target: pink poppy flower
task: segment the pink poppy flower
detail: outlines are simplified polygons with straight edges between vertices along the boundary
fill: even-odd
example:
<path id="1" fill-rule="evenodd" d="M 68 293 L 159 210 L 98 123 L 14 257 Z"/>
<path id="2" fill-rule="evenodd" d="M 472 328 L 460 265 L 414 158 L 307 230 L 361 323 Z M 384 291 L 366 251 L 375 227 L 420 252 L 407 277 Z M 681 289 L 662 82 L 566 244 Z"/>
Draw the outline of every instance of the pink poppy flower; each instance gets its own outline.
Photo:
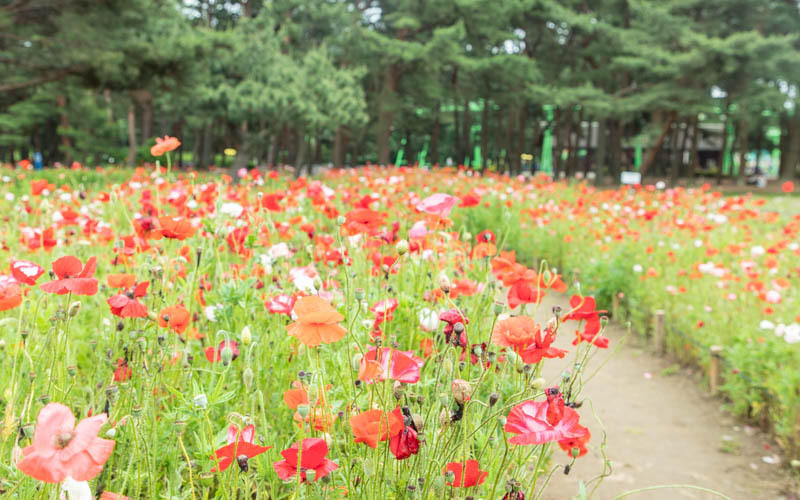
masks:
<path id="1" fill-rule="evenodd" d="M 508 416 L 504 430 L 517 436 L 510 437 L 508 443 L 520 445 L 536 445 L 550 442 L 582 437 L 587 433 L 587 429 L 579 424 L 579 414 L 570 407 L 558 408 L 562 415 L 558 418 L 553 418 L 553 411 L 549 402 L 527 401 L 513 407 Z"/>
<path id="2" fill-rule="evenodd" d="M 52 483 L 60 483 L 69 477 L 76 481 L 88 481 L 98 475 L 113 451 L 116 442 L 98 437 L 98 432 L 107 419 L 105 413 L 82 420 L 75 426 L 75 418 L 69 408 L 59 403 L 50 403 L 39 412 L 32 445 L 23 449 L 23 458 L 16 464 L 18 469 L 27 475 L 41 481 Z"/>
<path id="3" fill-rule="evenodd" d="M 418 211 L 441 217 L 448 217 L 452 209 L 459 201 L 457 197 L 442 193 L 436 193 L 426 198 L 417 204 L 416 208 Z"/>
<path id="4" fill-rule="evenodd" d="M 248 460 L 269 450 L 272 446 L 262 447 L 254 444 L 254 425 L 251 424 L 243 429 L 239 433 L 239 429 L 234 425 L 229 426 L 227 436 L 227 445 L 216 450 L 212 459 L 218 462 L 219 471 L 224 471 L 236 460 L 241 469 L 246 472 L 248 467 Z M 210 471 L 217 472 L 217 466 Z"/>
<path id="5" fill-rule="evenodd" d="M 362 358 L 359 373 L 359 379 L 371 383 L 377 381 L 383 381 L 387 379 L 395 380 L 406 383 L 417 383 L 420 378 L 420 370 L 424 363 L 423 359 L 413 355 L 413 351 L 401 351 L 383 347 L 378 350 L 372 346 Z"/>

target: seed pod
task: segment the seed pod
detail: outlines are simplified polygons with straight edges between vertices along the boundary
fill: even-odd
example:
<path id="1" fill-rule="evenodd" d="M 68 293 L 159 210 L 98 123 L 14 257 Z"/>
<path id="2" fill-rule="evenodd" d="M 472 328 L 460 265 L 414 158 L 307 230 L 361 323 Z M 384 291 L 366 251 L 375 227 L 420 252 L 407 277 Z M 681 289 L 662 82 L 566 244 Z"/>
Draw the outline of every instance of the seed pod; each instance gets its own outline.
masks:
<path id="1" fill-rule="evenodd" d="M 253 371 L 248 365 L 242 373 L 243 382 L 248 391 L 252 386 L 254 375 Z"/>
<path id="2" fill-rule="evenodd" d="M 490 394 L 489 399 L 489 406 L 492 407 L 497 403 L 499 399 L 499 394 L 496 392 L 494 392 Z"/>
<path id="3" fill-rule="evenodd" d="M 465 402 L 470 400 L 472 393 L 472 388 L 470 384 L 466 381 L 461 379 L 455 379 L 451 385 L 451 390 L 453 397 L 457 403 L 463 405 Z"/>

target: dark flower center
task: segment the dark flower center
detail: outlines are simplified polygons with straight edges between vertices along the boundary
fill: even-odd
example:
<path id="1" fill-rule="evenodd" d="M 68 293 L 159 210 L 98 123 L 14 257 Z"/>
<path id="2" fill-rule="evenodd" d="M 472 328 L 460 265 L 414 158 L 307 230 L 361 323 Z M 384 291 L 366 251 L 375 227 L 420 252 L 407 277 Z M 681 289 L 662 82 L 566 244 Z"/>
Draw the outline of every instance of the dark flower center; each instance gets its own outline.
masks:
<path id="1" fill-rule="evenodd" d="M 70 431 L 64 432 L 58 434 L 54 439 L 55 445 L 58 449 L 62 449 L 68 446 L 70 442 L 71 442 L 75 435 L 74 431 Z"/>

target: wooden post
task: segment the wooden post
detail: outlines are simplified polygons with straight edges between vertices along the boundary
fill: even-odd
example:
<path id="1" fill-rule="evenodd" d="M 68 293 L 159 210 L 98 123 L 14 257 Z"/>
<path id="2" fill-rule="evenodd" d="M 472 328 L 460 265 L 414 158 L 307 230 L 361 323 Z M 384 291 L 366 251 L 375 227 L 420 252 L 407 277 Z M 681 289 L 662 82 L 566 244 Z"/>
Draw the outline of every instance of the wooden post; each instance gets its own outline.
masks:
<path id="1" fill-rule="evenodd" d="M 615 293 L 612 297 L 612 318 L 618 322 L 622 319 L 619 317 L 619 309 L 620 303 L 619 294 Z"/>
<path id="2" fill-rule="evenodd" d="M 653 338 L 652 336 L 653 345 L 658 353 L 662 354 L 666 353 L 665 315 L 665 311 L 660 309 L 655 311 L 654 310 L 653 321 Z"/>
<path id="3" fill-rule="evenodd" d="M 711 394 L 714 395 L 717 393 L 719 385 L 721 384 L 721 375 L 720 368 L 721 354 L 724 347 L 713 344 L 710 348 L 709 382 Z"/>

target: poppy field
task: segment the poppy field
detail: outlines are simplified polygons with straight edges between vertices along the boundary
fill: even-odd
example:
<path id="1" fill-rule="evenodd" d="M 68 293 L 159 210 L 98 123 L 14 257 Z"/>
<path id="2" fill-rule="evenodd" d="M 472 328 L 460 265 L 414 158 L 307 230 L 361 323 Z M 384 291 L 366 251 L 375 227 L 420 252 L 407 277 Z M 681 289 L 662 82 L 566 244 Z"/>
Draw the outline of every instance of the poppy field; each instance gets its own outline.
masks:
<path id="1" fill-rule="evenodd" d="M 4 170 L 0 190 L 4 217 L 0 282 L 0 353 L 1 359 L 0 492 L 17 498 L 52 498 L 62 489 L 72 498 L 429 498 L 435 496 L 520 499 L 543 497 L 553 474 L 581 474 L 588 449 L 603 450 L 606 440 L 585 428 L 600 400 L 587 402 L 581 386 L 600 365 L 593 357 L 615 343 L 603 334 L 614 295 L 621 311 L 642 331 L 647 331 L 647 310 L 666 310 L 670 352 L 686 362 L 706 367 L 710 344 L 723 346 L 726 365 L 722 389 L 734 412 L 769 424 L 788 454 L 796 454 L 800 433 L 800 317 L 796 317 L 800 218 L 790 216 L 791 198 L 767 201 L 749 196 L 723 197 L 709 188 L 667 189 L 651 186 L 602 191 L 586 185 L 447 169 L 375 168 L 332 170 L 312 179 L 275 171 L 241 170 L 235 178 L 219 173 L 181 172 L 151 166 L 134 170 Z M 571 307 L 546 311 L 549 321 L 537 322 L 544 295 L 566 293 Z M 585 477 L 581 495 L 588 495 L 611 470 L 608 463 L 599 477 Z"/>

